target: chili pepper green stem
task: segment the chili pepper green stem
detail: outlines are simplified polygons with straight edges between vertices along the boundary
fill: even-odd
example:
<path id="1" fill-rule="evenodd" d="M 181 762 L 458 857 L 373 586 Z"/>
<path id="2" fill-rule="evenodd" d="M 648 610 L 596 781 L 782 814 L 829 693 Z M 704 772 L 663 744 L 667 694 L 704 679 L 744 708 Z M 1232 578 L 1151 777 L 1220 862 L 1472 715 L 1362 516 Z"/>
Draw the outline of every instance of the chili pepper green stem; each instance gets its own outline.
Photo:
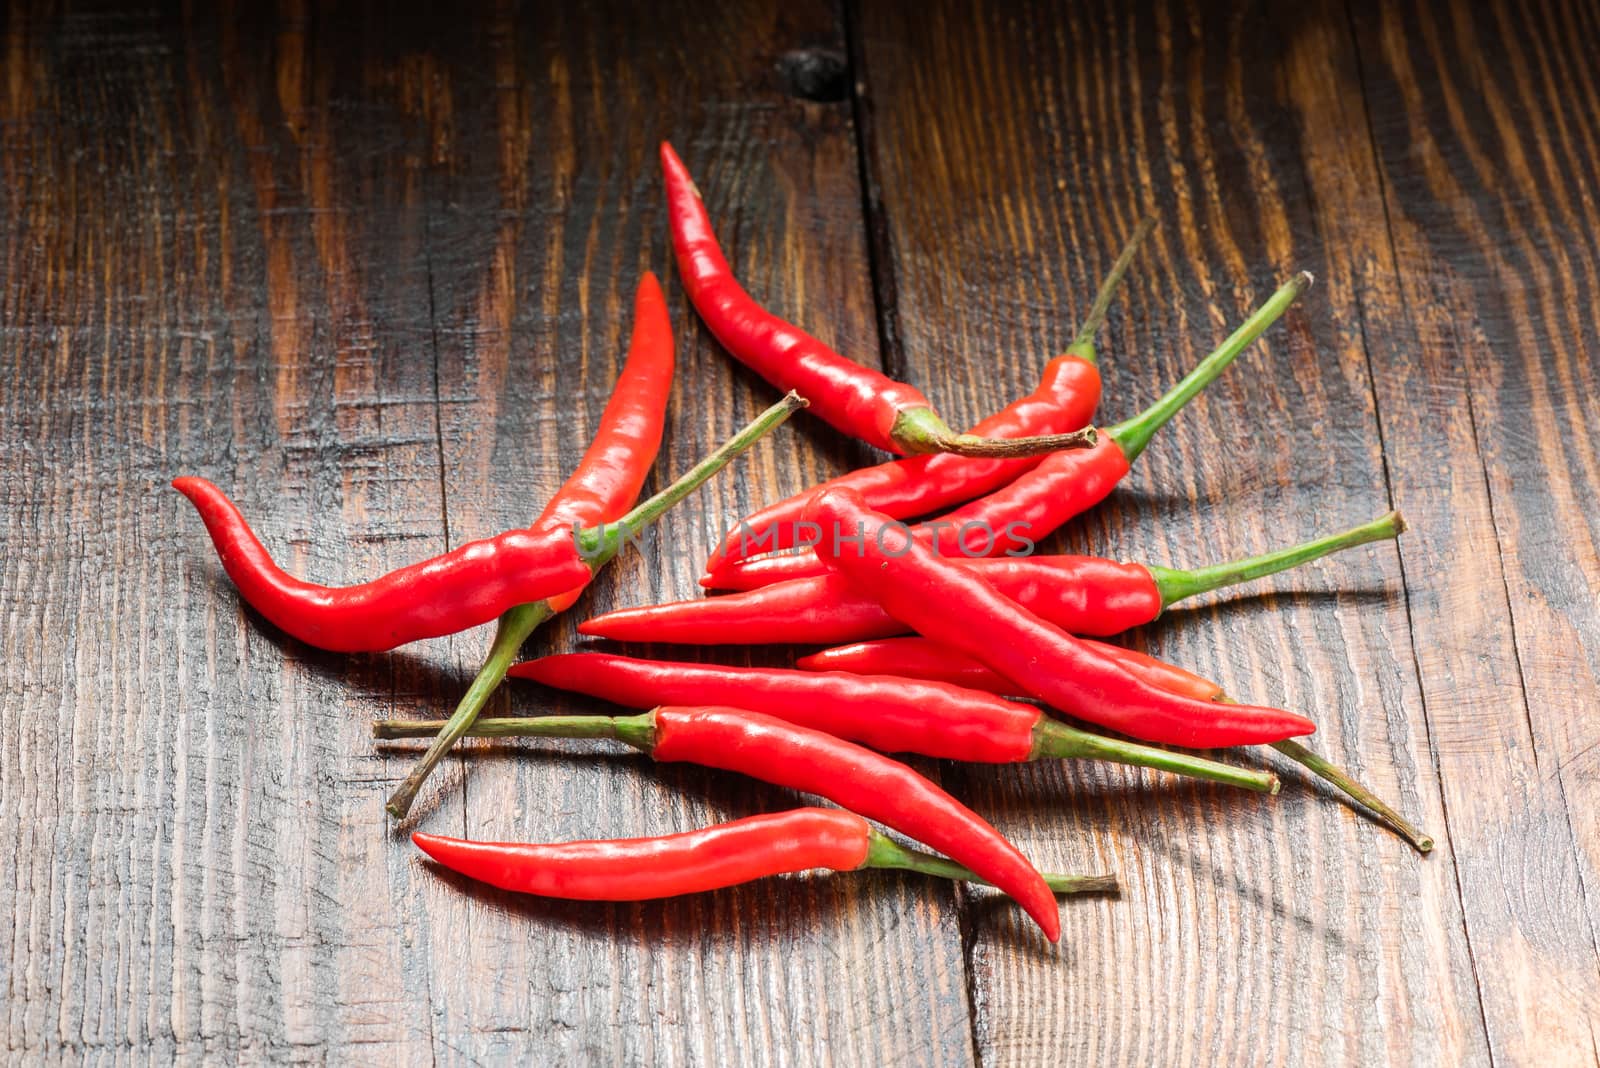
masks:
<path id="1" fill-rule="evenodd" d="M 1093 447 L 1099 439 L 1095 427 L 1086 427 L 1072 432 L 1014 438 L 990 438 L 956 432 L 931 408 L 919 407 L 902 410 L 895 419 L 892 438 L 913 452 L 946 452 L 975 458 L 1011 458 L 1033 456 L 1065 449 Z"/>
<path id="2" fill-rule="evenodd" d="M 1225 764 L 1204 758 L 1090 733 L 1053 720 L 1041 719 L 1034 729 L 1033 758 L 1097 759 L 1167 771 L 1175 774 L 1212 781 L 1270 794 L 1278 794 L 1281 783 L 1275 774 Z"/>
<path id="3" fill-rule="evenodd" d="M 1399 511 L 1391 511 L 1384 516 L 1348 530 L 1287 548 L 1241 560 L 1185 571 L 1147 565 L 1160 593 L 1163 607 L 1196 595 L 1284 571 L 1348 548 L 1396 537 L 1405 531 L 1406 525 Z"/>
<path id="4" fill-rule="evenodd" d="M 865 868 L 906 870 L 947 879 L 991 885 L 970 870 L 945 858 L 905 847 L 874 829 L 870 833 L 867 857 L 860 867 Z M 1042 873 L 1046 883 L 1057 895 L 1090 892 L 1116 892 L 1120 888 L 1115 875 L 1080 876 Z"/>
<path id="5" fill-rule="evenodd" d="M 686 497 L 730 462 L 808 403 L 795 391 L 790 392 L 665 489 L 642 502 L 614 523 L 606 523 L 590 528 L 574 528 L 574 536 L 580 554 L 594 571 L 616 556 L 632 537 Z"/>
<path id="6" fill-rule="evenodd" d="M 654 721 L 651 712 L 631 716 L 557 715 L 533 717 L 493 717 L 476 721 L 464 733 L 475 737 L 532 737 L 616 740 L 647 752 L 654 747 Z M 440 720 L 406 720 L 390 719 L 373 722 L 371 731 L 376 739 L 385 740 L 431 737 L 444 725 Z"/>
<path id="7" fill-rule="evenodd" d="M 1281 316 L 1314 281 L 1310 272 L 1301 272 L 1282 287 L 1225 340 L 1159 400 L 1146 411 L 1105 430 L 1116 442 L 1130 462 L 1142 453 L 1155 433 L 1226 368 L 1247 347 Z"/>
<path id="8" fill-rule="evenodd" d="M 1103 324 L 1116 293 L 1140 245 L 1154 229 L 1155 221 L 1153 217 L 1144 217 L 1137 226 L 1100 286 L 1089 312 L 1080 326 L 1077 334 L 1066 352 L 1091 364 L 1098 363 L 1094 339 Z"/>
<path id="9" fill-rule="evenodd" d="M 469 733 L 480 712 L 506 676 L 522 645 L 538 626 L 553 614 L 546 601 L 518 606 L 501 615 L 489 654 L 448 721 L 437 722 L 435 740 L 386 803 L 386 810 L 398 820 L 407 814 L 422 784 L 444 756 L 464 734 Z"/>
<path id="10" fill-rule="evenodd" d="M 386 811 L 397 820 L 406 816 L 426 778 L 460 738 L 467 734 L 496 688 L 500 685 L 524 642 L 553 612 L 546 602 L 517 606 L 501 616 L 490 653 L 448 721 L 439 730 L 435 740 L 386 803 Z M 792 391 L 669 486 L 635 507 L 615 524 L 574 531 L 574 540 L 592 573 L 615 557 L 632 534 L 642 530 L 808 402 Z"/>
<path id="11" fill-rule="evenodd" d="M 1391 807 L 1341 769 L 1303 745 L 1290 740 L 1273 743 L 1272 748 L 1301 764 L 1370 810 L 1421 853 L 1426 854 L 1434 848 L 1433 839 L 1401 816 Z"/>

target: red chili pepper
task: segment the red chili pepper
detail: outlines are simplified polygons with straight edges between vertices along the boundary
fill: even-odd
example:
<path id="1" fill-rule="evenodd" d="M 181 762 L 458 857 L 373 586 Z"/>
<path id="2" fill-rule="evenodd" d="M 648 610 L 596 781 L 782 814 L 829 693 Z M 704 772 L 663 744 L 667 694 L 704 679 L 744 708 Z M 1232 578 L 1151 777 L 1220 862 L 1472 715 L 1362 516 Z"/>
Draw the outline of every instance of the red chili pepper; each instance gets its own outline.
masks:
<path id="1" fill-rule="evenodd" d="M 574 530 L 555 525 L 508 532 L 395 571 L 371 582 L 348 587 L 327 587 L 295 579 L 276 566 L 235 505 L 216 486 L 201 478 L 183 477 L 172 484 L 196 505 L 225 569 L 245 601 L 282 630 L 314 646 L 335 651 L 382 651 L 419 639 L 454 633 L 492 620 L 511 608 L 562 594 L 586 583 L 593 570 L 615 556 L 630 535 L 641 529 L 805 402 L 792 394 L 768 410 L 729 444 L 661 494 L 642 504 L 615 526 Z"/>
<path id="2" fill-rule="evenodd" d="M 636 290 L 633 314 L 633 327 L 623 368 L 599 421 L 599 428 L 577 467 L 552 497 L 534 525 L 590 526 L 617 521 L 634 505 L 659 451 L 675 365 L 675 345 L 665 298 L 655 274 L 646 270 Z M 571 606 L 582 592 L 581 587 L 549 600 L 550 612 L 560 612 Z"/>
<path id="3" fill-rule="evenodd" d="M 1297 299 L 1311 283 L 1311 275 L 1303 273 L 1285 285 L 1162 398 L 1140 414 L 1104 431 L 1094 448 L 1050 455 L 1006 486 L 936 520 L 917 524 L 913 529 L 919 540 L 948 558 L 970 558 L 1032 554 L 1037 542 L 1106 498 L 1124 478 L 1157 431 L 1227 367 Z M 745 590 L 778 581 L 827 573 L 815 552 L 726 563 L 701 581 L 711 587 Z"/>
<path id="4" fill-rule="evenodd" d="M 898 868 L 955 880 L 983 882 L 975 873 L 940 857 L 907 848 L 872 828 L 862 817 L 839 809 L 801 808 L 785 812 L 749 817 L 697 830 L 657 837 L 536 844 L 482 842 L 418 833 L 411 840 L 436 862 L 469 878 L 510 891 L 574 900 L 631 901 L 657 899 L 724 888 L 766 877 L 822 869 L 845 871 Z M 1114 892 L 1119 888 L 1115 876 L 1043 875 L 1054 893 Z"/>
<path id="5" fill-rule="evenodd" d="M 1007 763 L 1056 758 L 1100 759 L 1158 769 L 1264 792 L 1276 792 L 1277 784 L 1270 775 L 1087 732 L 1046 717 L 1040 708 L 941 683 L 853 674 L 650 661 L 605 654 L 565 654 L 517 664 L 509 674 L 633 708 L 698 701 L 746 709 L 888 752 L 905 752 L 977 763 Z M 488 727 L 499 735 L 514 734 L 522 721 L 495 720 Z"/>
<path id="6" fill-rule="evenodd" d="M 708 586 L 724 566 L 757 553 L 776 552 L 796 546 L 802 511 L 811 494 L 822 488 L 852 488 L 877 510 L 897 518 L 926 515 L 996 490 L 1038 463 L 1039 458 L 978 459 L 945 453 L 905 458 L 852 471 L 752 514 L 726 535 L 706 566 Z M 1091 423 L 1102 392 L 1093 339 L 1139 244 L 1152 229 L 1152 220 L 1142 221 L 1107 275 L 1085 320 L 1068 349 L 1047 364 L 1034 391 L 974 426 L 968 433 L 986 437 L 1010 438 L 1077 430 Z"/>
<path id="7" fill-rule="evenodd" d="M 1030 695 L 1096 724 L 1148 741 L 1203 749 L 1257 743 L 1312 733 L 1316 729 L 1309 719 L 1283 710 L 1249 705 L 1219 705 L 1162 691 L 1135 677 L 1081 641 L 1010 600 L 976 575 L 939 557 L 909 536 L 905 529 L 872 512 L 849 490 L 819 493 L 805 514 L 829 533 L 816 547 L 825 560 L 894 616 L 924 636 L 971 655 L 1021 686 Z M 844 530 L 861 539 L 847 552 L 840 543 Z"/>
<path id="8" fill-rule="evenodd" d="M 912 769 L 885 756 L 830 735 L 746 710 L 712 707 L 661 707 L 639 716 L 547 716 L 525 721 L 523 733 L 544 737 L 614 739 L 644 751 L 660 762 L 681 761 L 745 774 L 762 781 L 822 797 L 948 855 L 1017 900 L 1053 942 L 1059 940 L 1059 916 L 1048 885 L 1017 848 L 978 815 Z"/>
<path id="9" fill-rule="evenodd" d="M 832 648 L 795 659 L 798 669 L 820 672 L 849 672 L 866 676 L 890 676 L 940 682 L 999 695 L 1016 693 L 1017 685 L 969 655 L 920 637 L 898 637 L 861 642 Z M 1119 664 L 1131 674 L 1159 688 L 1201 700 L 1214 701 L 1223 696 L 1223 689 L 1212 681 L 1138 651 L 1106 643 L 1087 641 L 1097 652 Z"/>
<path id="10" fill-rule="evenodd" d="M 635 502 L 659 450 L 675 364 L 674 340 L 664 296 L 654 274 L 646 271 L 636 290 L 632 331 L 624 365 L 590 445 L 574 471 L 552 497 L 535 523 L 535 529 L 592 527 L 619 520 Z M 391 796 L 385 808 L 394 816 L 402 819 L 427 777 L 476 719 L 528 638 L 546 618 L 569 607 L 583 593 L 581 586 L 542 601 L 516 606 L 500 616 L 494 641 L 482 667 L 435 740 Z M 591 563 L 595 571 L 604 560 Z"/>
<path id="11" fill-rule="evenodd" d="M 698 190 L 673 148 L 663 141 L 660 152 L 667 193 L 674 251 L 685 290 L 707 327 L 730 354 L 779 388 L 798 391 L 810 400 L 813 412 L 841 431 L 887 451 L 909 454 L 948 452 L 981 457 L 1013 457 L 1092 445 L 1097 438 L 1093 429 L 1023 438 L 998 439 L 958 433 L 945 424 L 920 390 L 843 357 L 816 338 L 765 310 L 738 284 L 720 248 Z"/>
<path id="12" fill-rule="evenodd" d="M 314 647 L 343 652 L 388 650 L 415 640 L 451 633 L 490 621 L 515 604 L 541 600 L 582 584 L 591 573 L 571 532 L 557 528 L 509 531 L 491 539 L 468 543 L 447 554 L 397 570 L 371 582 L 342 588 L 318 585 L 293 578 L 276 566 L 233 502 L 216 486 L 202 478 L 180 477 L 171 484 L 194 504 L 214 543 L 222 565 L 245 601 L 280 629 Z"/>
<path id="13" fill-rule="evenodd" d="M 1195 595 L 1280 572 L 1340 550 L 1395 536 L 1405 528 L 1399 513 L 1392 512 L 1376 520 L 1344 532 L 1252 558 L 1187 571 L 1080 556 L 947 560 L 977 575 L 1011 599 L 1055 625 L 1075 634 L 1103 637 L 1154 621 L 1170 605 Z M 613 611 L 579 623 L 579 633 L 620 641 L 698 644 L 746 644 L 759 643 L 838 644 L 903 634 L 909 629 L 842 576 L 831 574 L 776 583 L 743 593 Z"/>
<path id="14" fill-rule="evenodd" d="M 1018 687 L 988 667 L 958 651 L 920 637 L 871 640 L 796 659 L 797 667 L 817 671 L 849 671 L 872 677 L 895 675 L 910 680 L 946 682 L 1000 695 L 1013 693 Z M 1300 743 L 1282 739 L 1270 745 L 1279 752 L 1302 765 L 1372 811 L 1384 823 L 1424 854 L 1432 850 L 1434 841 L 1344 769 L 1328 761 Z M 1137 651 L 1100 643 L 1092 643 L 1131 673 L 1154 686 L 1203 701 L 1229 701 L 1220 684 Z"/>

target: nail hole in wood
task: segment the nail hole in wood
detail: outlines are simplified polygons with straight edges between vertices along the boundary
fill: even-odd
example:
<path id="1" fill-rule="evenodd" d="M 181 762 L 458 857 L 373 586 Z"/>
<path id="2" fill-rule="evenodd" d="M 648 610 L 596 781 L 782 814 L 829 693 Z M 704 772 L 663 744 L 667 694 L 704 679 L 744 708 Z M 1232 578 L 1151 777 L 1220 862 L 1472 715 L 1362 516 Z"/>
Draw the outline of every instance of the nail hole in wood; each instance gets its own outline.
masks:
<path id="1" fill-rule="evenodd" d="M 817 48 L 790 50 L 780 58 L 778 66 L 791 95 L 810 101 L 821 103 L 836 103 L 846 99 L 849 91 L 849 65 L 845 56 L 839 52 Z"/>

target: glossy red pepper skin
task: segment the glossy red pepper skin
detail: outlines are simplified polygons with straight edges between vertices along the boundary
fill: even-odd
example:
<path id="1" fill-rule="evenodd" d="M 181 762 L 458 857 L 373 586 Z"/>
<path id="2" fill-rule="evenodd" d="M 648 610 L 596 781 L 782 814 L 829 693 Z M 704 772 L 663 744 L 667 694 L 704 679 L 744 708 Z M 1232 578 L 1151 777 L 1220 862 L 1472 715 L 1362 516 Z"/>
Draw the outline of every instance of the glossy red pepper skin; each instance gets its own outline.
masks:
<path id="1" fill-rule="evenodd" d="M 415 640 L 454 633 L 492 620 L 516 605 L 545 599 L 582 585 L 591 573 L 569 529 L 556 527 L 506 532 L 494 538 L 468 543 L 446 554 L 394 571 L 368 583 L 345 587 L 327 587 L 296 579 L 279 569 L 234 504 L 216 486 L 201 478 L 183 477 L 172 484 L 194 504 L 211 537 L 224 568 L 245 601 L 280 629 L 314 647 L 341 652 L 385 651 Z"/>
<path id="2" fill-rule="evenodd" d="M 576 524 L 588 527 L 619 520 L 635 503 L 655 461 L 663 434 L 666 410 L 675 367 L 675 343 L 664 294 L 653 272 L 644 272 L 635 294 L 632 330 L 625 363 L 601 417 L 599 429 L 580 462 L 543 510 L 535 525 L 569 528 Z M 547 600 L 552 613 L 569 608 L 582 593 L 582 586 Z"/>
<path id="3" fill-rule="evenodd" d="M 871 832 L 866 820 L 848 811 L 807 808 L 778 814 L 757 816 L 683 833 L 640 839 L 537 844 L 478 842 L 418 833 L 412 841 L 437 862 L 463 875 L 505 890 L 573 900 L 628 901 L 656 899 L 723 888 L 765 877 L 822 868 L 838 871 L 856 870 L 866 864 Z"/>
<path id="4" fill-rule="evenodd" d="M 782 390 L 796 390 L 810 402 L 810 411 L 843 432 L 886 451 L 900 452 L 891 434 L 901 410 L 932 407 L 927 398 L 915 388 L 845 358 L 819 340 L 761 307 L 737 282 L 712 229 L 708 213 L 690 174 L 671 146 L 664 142 L 660 149 L 674 249 L 681 279 L 692 304 L 720 344 L 739 360 Z"/>
<path id="5" fill-rule="evenodd" d="M 939 519 L 918 525 L 917 538 L 949 558 L 1031 554 L 1035 543 L 1111 493 L 1155 435 L 1286 311 L 1313 280 L 1304 272 L 1281 287 L 1193 369 L 1145 411 L 1106 430 L 1088 450 L 1054 454 L 1003 487 Z M 814 553 L 763 561 L 739 561 L 707 576 L 708 583 L 742 590 L 767 582 L 822 573 L 824 569 Z"/>
<path id="6" fill-rule="evenodd" d="M 746 709 L 888 752 L 911 752 L 933 757 L 986 763 L 1011 763 L 1030 760 L 1035 730 L 1043 715 L 1038 708 L 939 683 L 865 677 L 844 672 L 815 672 L 652 661 L 598 653 L 547 656 L 513 666 L 510 675 L 634 708 L 702 702 Z"/>
<path id="7" fill-rule="evenodd" d="M 1040 873 L 1010 842 L 982 818 L 911 768 L 856 744 L 768 716 L 732 708 L 661 708 L 654 710 L 655 734 L 651 753 L 658 761 L 682 761 L 746 774 L 772 784 L 823 797 L 848 810 L 885 825 L 952 858 L 1015 899 L 1053 942 L 1060 941 L 1060 919 L 1054 895 Z"/>
<path id="8" fill-rule="evenodd" d="M 910 457 L 852 471 L 752 514 L 726 535 L 708 562 L 702 583 L 713 588 L 725 588 L 721 573 L 732 564 L 759 552 L 776 552 L 795 547 L 803 509 L 811 494 L 823 488 L 849 488 L 858 491 L 872 508 L 898 519 L 926 515 L 998 489 L 1040 462 L 1040 457 L 998 459 L 965 457 L 947 453 Z M 1077 430 L 1090 424 L 1101 395 L 1101 378 L 1095 365 L 1069 352 L 1049 361 L 1034 391 L 974 426 L 969 433 L 985 437 L 1017 437 Z"/>
<path id="9" fill-rule="evenodd" d="M 1107 497 L 1132 468 L 1126 456 L 1110 434 L 1104 434 L 1093 448 L 1051 454 L 1007 485 L 936 520 L 915 524 L 912 529 L 919 542 L 952 559 L 973 559 L 1030 553 L 1038 542 Z M 828 568 L 815 552 L 738 561 L 719 568 L 707 578 L 717 589 L 750 590 L 776 582 L 826 574 Z"/>
<path id="10" fill-rule="evenodd" d="M 577 629 L 584 634 L 620 641 L 719 645 L 761 643 L 838 644 L 903 634 L 910 629 L 840 575 L 830 574 L 765 585 L 751 591 L 695 600 L 617 610 L 582 622 Z M 952 559 L 948 562 L 976 574 L 1010 598 L 1063 629 L 1079 635 L 1109 636 L 1155 620 L 1163 609 L 1162 593 L 1150 571 L 1142 565 L 1081 556 L 1039 556 L 1022 558 Z"/>
<path id="11" fill-rule="evenodd" d="M 871 676 L 891 676 L 939 682 L 1000 695 L 1015 693 L 1018 686 L 971 656 L 920 637 L 899 637 L 860 642 L 829 649 L 796 659 L 796 666 L 804 670 L 829 672 L 844 671 Z M 1128 672 L 1159 688 L 1205 701 L 1216 701 L 1225 693 L 1215 682 L 1135 650 L 1098 642 L 1089 642 L 1097 651 L 1121 665 Z"/>
<path id="12" fill-rule="evenodd" d="M 1167 692 L 1137 678 L 1078 639 L 1017 604 L 972 573 L 937 556 L 871 511 L 850 491 L 827 491 L 816 496 L 805 514 L 826 532 L 817 549 L 828 563 L 887 610 L 923 636 L 966 653 L 1018 684 L 1026 694 L 1094 723 L 1146 741 L 1201 749 L 1270 742 L 1314 732 L 1314 723 L 1284 710 L 1258 706 L 1214 704 Z M 864 532 L 859 553 L 855 544 L 837 553 L 829 531 Z"/>

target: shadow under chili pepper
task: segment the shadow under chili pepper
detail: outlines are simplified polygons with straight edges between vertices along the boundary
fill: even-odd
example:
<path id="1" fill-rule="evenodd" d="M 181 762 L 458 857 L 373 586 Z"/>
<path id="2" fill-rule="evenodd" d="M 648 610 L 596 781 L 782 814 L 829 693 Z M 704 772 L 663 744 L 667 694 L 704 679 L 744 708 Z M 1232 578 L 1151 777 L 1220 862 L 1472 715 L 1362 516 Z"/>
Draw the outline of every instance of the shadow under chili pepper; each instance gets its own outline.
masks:
<path id="1" fill-rule="evenodd" d="M 1184 626 L 1201 625 L 1206 616 L 1224 608 L 1233 617 L 1245 618 L 1281 614 L 1286 605 L 1331 609 L 1336 607 L 1371 608 L 1398 603 L 1403 591 L 1397 586 L 1364 586 L 1338 589 L 1283 589 L 1234 594 L 1220 593 L 1214 598 L 1168 608 L 1150 627 L 1180 628 Z"/>
<path id="2" fill-rule="evenodd" d="M 792 455 L 807 455 L 815 458 L 822 465 L 844 471 L 852 471 L 896 458 L 891 454 L 877 450 L 856 438 L 841 434 L 819 419 L 792 420 L 787 432 L 798 435 L 804 442 L 803 451 L 798 445 L 790 451 Z M 762 399 L 773 394 L 774 386 L 741 362 L 722 358 L 721 362 L 739 391 L 755 398 L 751 403 L 753 412 L 759 412 L 765 403 Z M 725 350 L 692 308 L 688 313 L 695 326 L 696 341 L 701 350 L 721 354 Z M 741 498 L 730 507 L 730 515 L 734 521 L 771 502 L 764 499 L 745 500 Z M 731 413 L 730 419 L 736 427 L 754 416 L 741 407 Z M 759 484 L 740 482 L 740 488 L 748 484 L 759 492 Z M 691 349 L 686 345 L 683 350 L 686 355 Z M 720 538 L 721 530 L 711 536 Z M 681 296 L 681 287 L 674 296 Z"/>
<path id="3" fill-rule="evenodd" d="M 819 924 L 830 920 L 842 935 L 847 925 L 858 925 L 861 903 L 882 905 L 886 924 L 898 925 L 905 913 L 927 903 L 915 889 L 917 882 L 935 882 L 913 874 L 877 871 L 812 873 L 775 876 L 731 887 L 668 898 L 628 902 L 572 900 L 506 891 L 478 882 L 418 855 L 417 862 L 431 874 L 480 905 L 540 926 L 559 925 L 611 942 L 622 932 L 636 931 L 653 944 L 668 941 L 747 943 L 798 943 L 814 941 Z M 943 898 L 934 907 L 949 910 L 953 920 L 957 906 L 950 889 L 930 886 L 928 892 Z M 1042 941 L 1019 924 L 1019 944 Z"/>
<path id="4" fill-rule="evenodd" d="M 459 678 L 463 686 L 469 677 L 453 669 L 448 672 L 436 662 L 417 653 L 401 649 L 377 653 L 350 653 L 326 651 L 305 643 L 283 631 L 238 597 L 224 578 L 208 576 L 208 580 L 214 579 L 215 593 L 219 601 L 229 598 L 240 608 L 252 632 L 278 649 L 285 661 L 304 666 L 318 677 L 388 696 L 394 692 L 396 677 L 437 680 L 441 690 L 455 684 Z"/>
<path id="5" fill-rule="evenodd" d="M 1229 894 L 1269 913 L 1277 922 L 1290 924 L 1310 937 L 1318 939 L 1337 952 L 1344 953 L 1350 949 L 1348 940 L 1335 928 L 1322 923 L 1315 917 L 1294 912 L 1276 891 L 1265 891 L 1244 881 L 1234 869 L 1221 867 L 1207 859 L 1203 860 L 1162 834 L 1138 838 L 1137 847 L 1142 851 L 1163 858 L 1172 865 L 1186 867 L 1198 882 L 1208 882 L 1220 893 Z"/>
<path id="6" fill-rule="evenodd" d="M 621 931 L 636 931 L 654 945 L 666 940 L 783 944 L 813 943 L 820 923 L 831 922 L 838 934 L 863 925 L 862 911 L 877 912 L 884 927 L 897 927 L 919 909 L 934 909 L 928 927 L 959 926 L 963 942 L 974 938 L 973 924 L 983 924 L 990 938 L 1054 966 L 1073 963 L 1073 947 L 1044 942 L 1013 900 L 994 888 L 956 885 L 914 873 L 878 870 L 833 872 L 821 871 L 774 876 L 731 887 L 668 898 L 626 902 L 572 900 L 506 891 L 471 879 L 418 854 L 417 862 L 430 874 L 482 906 L 532 924 L 561 926 L 613 942 Z M 1115 891 L 1072 894 L 1059 899 L 1064 909 L 1076 900 L 1116 897 Z"/>

